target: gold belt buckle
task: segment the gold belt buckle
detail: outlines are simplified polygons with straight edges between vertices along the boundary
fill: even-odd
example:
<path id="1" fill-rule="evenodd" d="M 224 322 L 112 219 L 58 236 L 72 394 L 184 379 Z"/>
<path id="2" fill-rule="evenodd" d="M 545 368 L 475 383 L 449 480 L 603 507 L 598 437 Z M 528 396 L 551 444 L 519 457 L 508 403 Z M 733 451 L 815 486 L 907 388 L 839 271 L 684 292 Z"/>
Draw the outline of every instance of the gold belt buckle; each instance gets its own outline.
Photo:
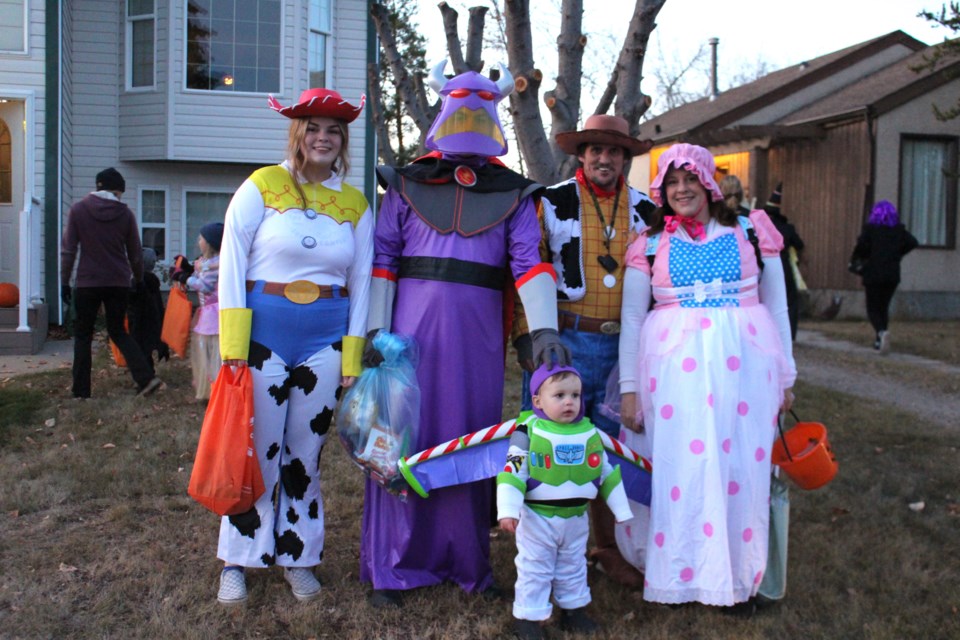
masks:
<path id="1" fill-rule="evenodd" d="M 600 329 L 601 333 L 608 335 L 613 335 L 619 333 L 621 329 L 621 323 L 616 321 L 605 321 L 600 325 Z"/>
<path id="2" fill-rule="evenodd" d="M 320 296 L 320 290 L 319 286 L 312 282 L 305 280 L 298 280 L 286 284 L 284 288 L 284 297 L 297 304 L 309 304 L 317 300 Z"/>

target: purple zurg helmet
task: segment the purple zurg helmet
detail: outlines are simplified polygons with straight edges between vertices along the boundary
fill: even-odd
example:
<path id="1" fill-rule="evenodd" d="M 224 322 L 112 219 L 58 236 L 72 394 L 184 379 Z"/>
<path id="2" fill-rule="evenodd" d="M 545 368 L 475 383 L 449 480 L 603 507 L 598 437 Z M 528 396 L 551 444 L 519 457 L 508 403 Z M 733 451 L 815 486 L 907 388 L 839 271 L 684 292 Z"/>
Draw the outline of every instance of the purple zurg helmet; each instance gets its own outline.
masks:
<path id="1" fill-rule="evenodd" d="M 474 71 L 465 72 L 448 80 L 443 74 L 446 64 L 445 60 L 433 67 L 428 80 L 429 86 L 441 96 L 442 102 L 441 110 L 428 132 L 425 143 L 426 148 L 440 152 L 445 155 L 457 155 L 500 156 L 507 152 L 507 145 L 496 107 L 497 103 L 513 91 L 514 81 L 506 67 L 500 63 L 496 64 L 501 76 L 496 82 Z"/>

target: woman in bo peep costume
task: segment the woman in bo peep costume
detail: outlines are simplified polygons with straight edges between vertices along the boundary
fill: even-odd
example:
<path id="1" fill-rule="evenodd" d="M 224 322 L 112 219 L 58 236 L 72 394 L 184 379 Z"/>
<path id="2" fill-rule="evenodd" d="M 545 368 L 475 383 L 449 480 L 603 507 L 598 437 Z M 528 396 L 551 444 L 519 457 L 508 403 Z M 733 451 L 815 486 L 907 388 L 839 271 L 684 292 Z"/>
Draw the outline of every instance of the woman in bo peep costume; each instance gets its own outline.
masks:
<path id="1" fill-rule="evenodd" d="M 355 108 L 330 89 L 304 90 L 297 104 L 283 108 L 271 95 L 268 106 L 291 119 L 286 161 L 254 172 L 238 189 L 227 211 L 221 254 L 219 287 L 221 351 L 225 364 L 251 367 L 255 411 L 254 440 L 266 491 L 249 512 L 222 518 L 217 556 L 225 562 L 217 600 L 224 604 L 242 603 L 247 597 L 243 568 L 280 565 L 296 599 L 309 600 L 321 592 L 312 568 L 323 560 L 324 518 L 320 486 L 319 460 L 341 385 L 350 386 L 359 372 L 367 318 L 372 259 L 373 216 L 362 193 L 342 181 L 348 170 L 348 124 L 360 114 L 364 100 Z"/>

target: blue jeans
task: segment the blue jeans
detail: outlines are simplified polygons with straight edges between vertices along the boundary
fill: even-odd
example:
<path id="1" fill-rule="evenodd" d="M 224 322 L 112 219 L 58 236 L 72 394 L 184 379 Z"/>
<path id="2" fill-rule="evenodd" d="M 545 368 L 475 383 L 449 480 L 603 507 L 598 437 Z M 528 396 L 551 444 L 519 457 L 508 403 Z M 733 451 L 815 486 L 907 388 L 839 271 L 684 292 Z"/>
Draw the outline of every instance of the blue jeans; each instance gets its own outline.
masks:
<path id="1" fill-rule="evenodd" d="M 580 372 L 583 384 L 582 397 L 585 408 L 585 416 L 591 420 L 595 426 L 615 439 L 619 436 L 620 425 L 599 413 L 599 406 L 604 402 L 608 377 L 618 360 L 619 334 L 612 335 L 565 329 L 560 334 L 561 341 L 571 352 L 573 366 Z M 521 410 L 532 410 L 530 387 L 531 375 L 524 370 L 521 394 Z"/>

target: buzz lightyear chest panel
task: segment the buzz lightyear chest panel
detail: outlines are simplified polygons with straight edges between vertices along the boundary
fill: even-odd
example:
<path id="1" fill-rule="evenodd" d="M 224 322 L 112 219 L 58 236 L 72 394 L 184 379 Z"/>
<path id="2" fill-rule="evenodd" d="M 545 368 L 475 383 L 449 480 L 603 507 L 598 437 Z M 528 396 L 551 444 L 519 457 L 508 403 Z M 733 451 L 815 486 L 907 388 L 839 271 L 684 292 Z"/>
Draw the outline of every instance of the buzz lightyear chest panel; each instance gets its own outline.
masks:
<path id="1" fill-rule="evenodd" d="M 400 192 L 403 198 L 421 220 L 440 234 L 457 233 L 465 237 L 473 236 L 493 227 L 505 220 L 518 206 L 520 195 L 518 190 L 478 193 L 453 182 L 442 184 L 424 184 L 403 178 L 400 183 Z"/>
<path id="2" fill-rule="evenodd" d="M 556 486 L 572 481 L 575 485 L 584 485 L 598 481 L 602 470 L 602 441 L 595 431 L 575 434 L 561 434 L 545 432 L 539 429 L 531 429 L 528 464 L 531 481 Z"/>

